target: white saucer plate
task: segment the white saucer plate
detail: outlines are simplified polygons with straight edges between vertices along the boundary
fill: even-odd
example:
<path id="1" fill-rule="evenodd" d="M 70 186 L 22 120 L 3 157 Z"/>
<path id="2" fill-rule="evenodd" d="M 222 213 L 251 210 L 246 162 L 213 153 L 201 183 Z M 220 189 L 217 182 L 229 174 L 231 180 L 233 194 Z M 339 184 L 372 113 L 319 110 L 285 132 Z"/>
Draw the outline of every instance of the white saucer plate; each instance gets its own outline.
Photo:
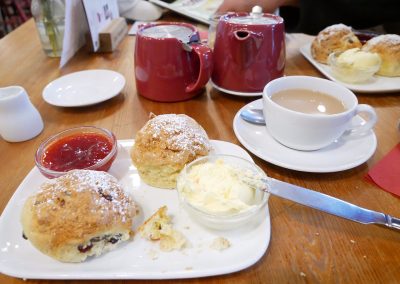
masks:
<path id="1" fill-rule="evenodd" d="M 211 80 L 210 81 L 211 85 L 216 89 L 222 92 L 232 95 L 238 96 L 249 97 L 262 96 L 263 92 L 259 92 L 253 93 L 242 92 L 234 91 L 222 88 L 217 85 Z"/>
<path id="2" fill-rule="evenodd" d="M 300 48 L 300 52 L 302 53 L 304 57 L 326 77 L 331 80 L 341 84 L 345 86 L 351 90 L 355 92 L 366 93 L 400 92 L 400 77 L 387 77 L 379 76 L 375 75 L 371 80 L 363 83 L 354 84 L 343 82 L 339 80 L 334 77 L 331 70 L 329 66 L 318 62 L 312 57 L 310 49 L 311 43 L 308 43 Z"/>
<path id="3" fill-rule="evenodd" d="M 71 73 L 61 77 L 49 83 L 44 89 L 42 94 L 45 101 L 51 105 L 63 107 L 79 107 L 93 105 L 107 100 L 119 94 L 125 86 L 125 80 L 124 76 L 117 72 L 110 70 L 96 69 L 98 70 L 88 70 Z"/>
<path id="4" fill-rule="evenodd" d="M 351 137 L 344 139 L 339 139 L 329 146 L 319 150 L 313 151 L 299 151 L 284 146 L 278 142 L 269 134 L 265 125 L 257 125 L 244 121 L 240 116 L 240 112 L 245 109 L 262 109 L 262 98 L 250 103 L 245 106 L 234 116 L 233 127 L 236 136 L 243 146 L 255 155 L 264 160 L 278 166 L 285 168 L 299 171 L 321 173 L 342 171 L 356 167 L 368 160 L 375 152 L 377 145 L 377 140 L 373 130 L 363 136 Z M 358 123 L 363 119 L 357 115 L 354 119 L 354 123 Z"/>
<path id="5" fill-rule="evenodd" d="M 35 279 L 160 279 L 193 278 L 231 273 L 251 266 L 263 256 L 269 246 L 271 230 L 270 218 L 267 205 L 265 219 L 259 224 L 250 224 L 232 231 L 216 231 L 204 228 L 193 221 L 179 205 L 177 192 L 173 190 L 160 189 L 149 186 L 142 182 L 135 167 L 132 165 L 129 153 L 134 141 L 130 140 L 120 140 L 118 155 L 109 172 L 117 178 L 127 192 L 132 195 L 140 209 L 134 225 L 135 229 L 162 206 L 167 205 L 175 228 L 187 237 L 189 246 L 180 251 L 164 252 L 160 250 L 157 242 L 150 242 L 136 235 L 132 241 L 122 244 L 118 248 L 99 257 L 89 259 L 82 263 L 65 263 L 59 262 L 41 253 L 31 245 L 29 241 L 22 238 L 22 228 L 19 221 L 22 207 L 27 197 L 33 194 L 46 179 L 40 173 L 37 168 L 33 168 L 15 192 L 0 218 L 0 273 L 20 278 Z M 235 155 L 251 161 L 250 156 L 242 147 L 223 141 L 211 140 L 214 153 Z M 211 249 L 210 244 L 218 237 L 223 237 L 229 240 L 231 245 L 228 249 L 221 251 Z"/>

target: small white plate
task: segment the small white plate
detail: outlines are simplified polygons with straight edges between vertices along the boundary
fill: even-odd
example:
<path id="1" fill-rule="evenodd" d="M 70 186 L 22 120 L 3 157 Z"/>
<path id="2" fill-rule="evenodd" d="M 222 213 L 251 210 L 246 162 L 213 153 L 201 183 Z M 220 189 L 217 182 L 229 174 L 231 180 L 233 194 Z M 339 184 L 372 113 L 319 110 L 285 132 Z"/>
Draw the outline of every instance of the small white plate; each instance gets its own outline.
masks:
<path id="1" fill-rule="evenodd" d="M 142 182 L 135 167 L 131 164 L 130 151 L 134 140 L 120 140 L 119 145 L 119 152 L 109 172 L 117 177 L 125 190 L 131 194 L 141 209 L 134 226 L 135 228 L 159 208 L 164 205 L 168 205 L 168 213 L 173 216 L 174 227 L 185 235 L 191 246 L 180 251 L 166 252 L 160 251 L 158 244 L 143 239 L 138 235 L 131 241 L 124 244 L 114 250 L 96 258 L 92 258 L 82 263 L 76 264 L 59 262 L 41 253 L 31 245 L 29 241 L 22 238 L 22 228 L 19 221 L 22 207 L 27 197 L 33 194 L 46 179 L 40 173 L 37 168 L 33 168 L 15 192 L 0 218 L 0 272 L 11 276 L 30 279 L 160 279 L 193 278 L 231 273 L 247 268 L 259 260 L 265 253 L 269 244 L 271 231 L 268 205 L 266 209 L 266 217 L 259 225 L 251 224 L 233 231 L 215 231 L 204 228 L 191 220 L 184 210 L 180 207 L 176 190 L 157 189 L 149 186 Z M 235 155 L 251 161 L 250 155 L 242 148 L 227 142 L 212 140 L 213 152 L 217 153 Z M 220 236 L 230 240 L 231 247 L 222 251 L 211 250 L 210 245 L 215 238 Z"/>
<path id="2" fill-rule="evenodd" d="M 373 131 L 361 137 L 353 137 L 346 140 L 340 139 L 329 146 L 319 150 L 313 151 L 298 151 L 284 146 L 278 142 L 269 134 L 265 125 L 257 125 L 244 121 L 240 116 L 240 112 L 245 109 L 262 109 L 262 98 L 248 104 L 238 111 L 234 118 L 233 125 L 235 135 L 245 148 L 260 158 L 275 165 L 294 170 L 320 173 L 341 171 L 353 168 L 367 161 L 374 153 L 376 149 L 377 143 L 376 137 Z M 362 120 L 363 119 L 357 116 L 355 122 Z"/>
<path id="3" fill-rule="evenodd" d="M 363 83 L 358 84 L 354 84 L 343 82 L 339 80 L 334 77 L 331 70 L 329 66 L 318 62 L 312 57 L 310 48 L 312 43 L 308 43 L 300 48 L 300 51 L 307 60 L 311 63 L 325 76 L 329 79 L 333 81 L 337 82 L 345 86 L 351 90 L 355 92 L 365 93 L 396 92 L 400 92 L 400 77 L 389 77 L 379 76 L 375 75 L 370 81 Z"/>
<path id="4" fill-rule="evenodd" d="M 211 80 L 210 81 L 211 85 L 216 89 L 222 92 L 233 95 L 237 96 L 252 97 L 258 96 L 262 96 L 263 92 L 250 93 L 246 92 L 242 92 L 234 91 L 222 88 L 217 85 Z"/>
<path id="5" fill-rule="evenodd" d="M 43 90 L 43 97 L 46 102 L 54 106 L 67 107 L 81 107 L 96 104 L 107 100 L 119 94 L 125 85 L 125 80 L 124 76 L 117 72 L 109 70 L 97 69 L 99 70 L 88 70 L 71 73 L 61 77 L 49 83 Z"/>

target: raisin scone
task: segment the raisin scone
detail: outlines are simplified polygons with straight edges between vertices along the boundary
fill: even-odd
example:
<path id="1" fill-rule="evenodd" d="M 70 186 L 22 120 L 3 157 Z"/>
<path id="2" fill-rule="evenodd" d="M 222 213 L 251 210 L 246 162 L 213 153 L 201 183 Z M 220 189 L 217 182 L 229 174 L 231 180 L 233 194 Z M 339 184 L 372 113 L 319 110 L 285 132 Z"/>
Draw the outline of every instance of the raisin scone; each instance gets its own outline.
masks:
<path id="1" fill-rule="evenodd" d="M 311 45 L 311 54 L 313 58 L 317 61 L 321 63 L 327 64 L 327 60 L 329 55 L 334 52 L 342 52 L 348 49 L 355 48 L 361 48 L 362 44 L 358 38 L 354 33 L 350 27 L 343 24 L 336 24 L 331 26 L 326 27 L 324 30 L 320 31 L 313 41 Z"/>
<path id="2" fill-rule="evenodd" d="M 60 177 L 53 179 L 42 184 L 38 192 L 27 199 L 22 210 L 21 221 L 24 235 L 41 252 L 62 262 L 81 262 L 90 256 L 98 256 L 117 247 L 119 243 L 131 239 L 132 235 L 131 229 L 136 210 L 135 204 L 129 195 L 127 195 L 119 184 L 116 178 L 105 172 L 86 170 L 73 170 Z"/>

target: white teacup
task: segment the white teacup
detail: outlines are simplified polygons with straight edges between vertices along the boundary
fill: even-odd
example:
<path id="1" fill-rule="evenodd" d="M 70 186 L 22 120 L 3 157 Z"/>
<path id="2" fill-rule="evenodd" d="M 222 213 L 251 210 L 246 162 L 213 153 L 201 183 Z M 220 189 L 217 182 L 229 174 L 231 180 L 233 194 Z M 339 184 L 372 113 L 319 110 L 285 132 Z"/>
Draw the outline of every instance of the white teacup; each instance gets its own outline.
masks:
<path id="1" fill-rule="evenodd" d="M 343 135 L 359 135 L 364 134 L 371 130 L 377 120 L 377 116 L 374 110 L 371 106 L 364 104 L 358 104 L 357 98 L 350 90 L 339 84 L 328 80 L 314 77 L 304 76 L 288 76 L 273 80 L 266 85 L 263 92 L 263 111 L 266 122 L 267 129 L 272 137 L 285 146 L 298 150 L 317 150 L 322 148 L 328 146 Z M 320 92 L 338 99 L 343 104 L 344 108 L 342 112 L 331 114 L 311 114 L 292 110 L 282 106 L 271 99 L 276 93 L 291 89 L 303 89 Z M 353 117 L 360 113 L 365 113 L 368 117 L 367 121 L 361 120 L 357 126 L 352 123 Z"/>
<path id="2" fill-rule="evenodd" d="M 25 89 L 19 86 L 12 86 L 8 87 L 0 88 L 0 134 L 4 140 L 11 142 L 19 142 L 31 139 L 39 134 L 43 129 L 43 121 L 39 113 L 30 101 Z"/>

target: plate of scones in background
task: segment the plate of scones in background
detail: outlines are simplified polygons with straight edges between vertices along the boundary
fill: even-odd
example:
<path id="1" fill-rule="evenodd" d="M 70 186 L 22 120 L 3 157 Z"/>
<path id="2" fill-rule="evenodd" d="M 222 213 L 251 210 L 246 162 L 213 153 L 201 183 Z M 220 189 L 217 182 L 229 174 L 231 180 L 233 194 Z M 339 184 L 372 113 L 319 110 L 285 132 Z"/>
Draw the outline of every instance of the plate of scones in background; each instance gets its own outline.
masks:
<path id="1" fill-rule="evenodd" d="M 27 279 L 165 279 L 202 277 L 230 273 L 244 269 L 254 264 L 263 256 L 269 245 L 271 230 L 268 206 L 265 207 L 265 217 L 259 222 L 250 222 L 242 227 L 231 230 L 211 230 L 194 221 L 181 206 L 175 189 L 176 177 L 185 165 L 199 157 L 214 154 L 224 154 L 237 156 L 252 162 L 250 155 L 242 148 L 232 143 L 209 139 L 203 128 L 187 115 L 166 114 L 152 117 L 136 135 L 134 140 L 118 140 L 118 153 L 108 172 L 79 169 L 72 170 L 54 179 L 49 179 L 42 175 L 37 167 L 33 168 L 17 189 L 3 212 L 0 221 L 0 272 L 12 276 Z"/>
<path id="2" fill-rule="evenodd" d="M 344 85 L 352 91 L 363 93 L 395 92 L 400 91 L 400 35 L 390 34 L 376 35 L 369 32 L 368 37 L 364 37 L 362 32 L 355 32 L 349 27 L 343 24 L 338 24 L 327 27 L 316 36 L 312 42 L 301 47 L 300 51 L 307 60 L 311 63 L 325 76 L 329 79 L 340 83 Z"/>

